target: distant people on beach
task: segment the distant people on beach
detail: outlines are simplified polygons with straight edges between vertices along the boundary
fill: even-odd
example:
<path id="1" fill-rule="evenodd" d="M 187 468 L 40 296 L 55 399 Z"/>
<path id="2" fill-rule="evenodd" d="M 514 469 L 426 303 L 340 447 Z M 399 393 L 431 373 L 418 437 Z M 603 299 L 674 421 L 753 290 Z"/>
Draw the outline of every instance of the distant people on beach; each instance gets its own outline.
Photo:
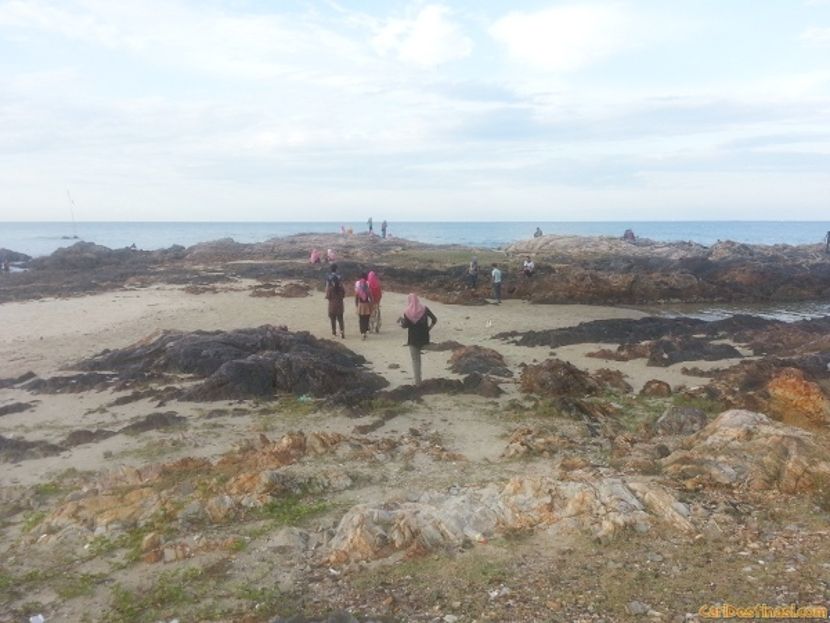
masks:
<path id="1" fill-rule="evenodd" d="M 382 237 L 384 240 L 387 236 L 387 230 L 388 224 L 386 220 L 383 220 L 381 226 L 381 231 Z"/>
<path id="2" fill-rule="evenodd" d="M 336 254 L 333 249 L 329 248 L 326 253 L 326 260 L 328 263 L 332 263 L 336 261 Z"/>
<path id="3" fill-rule="evenodd" d="M 423 347 L 430 343 L 430 332 L 437 322 L 437 318 L 428 307 L 421 303 L 416 294 L 410 293 L 408 297 L 407 306 L 398 322 L 401 327 L 408 330 L 408 338 L 407 345 L 410 351 L 413 367 L 413 373 L 416 387 L 422 383 L 421 352 Z"/>
<path id="4" fill-rule="evenodd" d="M 543 236 L 543 233 L 540 227 L 537 226 L 537 227 L 533 235 L 534 238 L 538 238 Z"/>
<path id="5" fill-rule="evenodd" d="M 368 222 L 367 220 L 369 234 L 371 235 L 373 232 L 373 221 L 372 217 L 369 217 Z"/>
<path id="6" fill-rule="evenodd" d="M 369 323 L 372 312 L 372 302 L 371 291 L 369 287 L 367 274 L 363 273 L 360 278 L 355 284 L 355 305 L 359 321 L 359 329 L 362 339 L 365 340 L 369 330 Z"/>
<path id="7" fill-rule="evenodd" d="M 345 236 L 346 234 L 346 229 L 344 225 L 342 224 L 341 223 L 340 230 L 341 235 Z"/>
<path id="8" fill-rule="evenodd" d="M 830 231 L 828 231 L 825 236 L 825 253 L 830 253 Z"/>
<path id="9" fill-rule="evenodd" d="M 498 304 L 501 302 L 502 273 L 498 267 L 496 263 L 492 263 L 491 281 L 493 296 Z"/>
<path id="10" fill-rule="evenodd" d="M 321 264 L 321 256 L 319 251 L 315 248 L 313 248 L 310 253 L 309 259 L 309 263 L 314 264 Z"/>
<path id="11" fill-rule="evenodd" d="M 351 227 L 350 226 L 347 230 L 347 235 L 349 236 L 353 235 L 353 228 Z"/>
<path id="12" fill-rule="evenodd" d="M 468 285 L 471 289 L 475 289 L 477 286 L 477 284 L 479 269 L 478 261 L 476 256 L 473 256 L 469 264 L 466 277 Z"/>
<path id="13" fill-rule="evenodd" d="M 2 263 L 2 271 L 6 273 L 10 273 L 10 263 L 8 259 L 9 258 L 3 258 Z"/>
<path id="14" fill-rule="evenodd" d="M 381 325 L 381 313 L 380 304 L 382 297 L 382 289 L 380 280 L 375 271 L 369 271 L 367 278 L 372 301 L 372 312 L 370 317 L 369 328 L 370 332 L 379 333 Z"/>
<path id="15" fill-rule="evenodd" d="M 340 276 L 337 271 L 337 264 L 331 264 L 329 273 L 326 279 L 325 297 L 328 302 L 328 314 L 331 324 L 332 335 L 336 337 L 336 325 L 339 325 L 341 339 L 345 339 L 344 326 L 344 300 L 346 293 Z"/>
<path id="16" fill-rule="evenodd" d="M 632 229 L 626 229 L 622 237 L 623 240 L 629 242 L 634 242 L 636 241 L 636 237 Z"/>
<path id="17" fill-rule="evenodd" d="M 535 270 L 535 264 L 531 258 L 532 257 L 527 257 L 523 263 L 523 267 L 522 271 L 525 277 L 529 278 L 534 274 Z"/>

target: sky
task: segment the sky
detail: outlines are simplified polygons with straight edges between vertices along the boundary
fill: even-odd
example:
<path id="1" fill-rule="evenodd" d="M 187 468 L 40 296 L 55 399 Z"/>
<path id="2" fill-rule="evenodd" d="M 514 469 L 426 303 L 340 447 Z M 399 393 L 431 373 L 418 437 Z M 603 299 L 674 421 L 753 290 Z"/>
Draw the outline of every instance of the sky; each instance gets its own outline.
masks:
<path id="1" fill-rule="evenodd" d="M 830 216 L 830 0 L 661 0 L 404 2 L 373 0 L 298 2 L 291 0 L 0 0 L 0 221 L 69 220 L 71 195 L 77 220 L 275 221 L 408 220 L 827 220 Z"/>

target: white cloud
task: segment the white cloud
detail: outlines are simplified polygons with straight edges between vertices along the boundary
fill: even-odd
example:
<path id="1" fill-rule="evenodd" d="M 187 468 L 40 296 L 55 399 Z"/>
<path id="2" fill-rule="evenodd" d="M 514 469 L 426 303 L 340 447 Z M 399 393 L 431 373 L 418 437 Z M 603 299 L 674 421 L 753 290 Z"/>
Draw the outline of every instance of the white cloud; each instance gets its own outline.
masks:
<path id="1" fill-rule="evenodd" d="M 556 71 L 573 71 L 612 55 L 630 44 L 632 35 L 629 21 L 624 12 L 616 5 L 575 5 L 557 7 L 534 12 L 511 12 L 496 22 L 490 29 L 490 34 L 506 46 L 510 55 L 514 58 L 545 69 Z"/>
<path id="2" fill-rule="evenodd" d="M 393 19 L 386 22 L 372 41 L 375 48 L 381 55 L 395 54 L 402 61 L 418 66 L 430 67 L 469 56 L 472 50 L 472 41 L 462 33 L 459 27 L 448 18 L 450 12 L 448 8 L 440 5 L 427 5 L 412 19 Z"/>
<path id="3" fill-rule="evenodd" d="M 830 28 L 811 27 L 809 28 L 801 34 L 800 39 L 812 45 L 821 46 L 830 46 Z"/>

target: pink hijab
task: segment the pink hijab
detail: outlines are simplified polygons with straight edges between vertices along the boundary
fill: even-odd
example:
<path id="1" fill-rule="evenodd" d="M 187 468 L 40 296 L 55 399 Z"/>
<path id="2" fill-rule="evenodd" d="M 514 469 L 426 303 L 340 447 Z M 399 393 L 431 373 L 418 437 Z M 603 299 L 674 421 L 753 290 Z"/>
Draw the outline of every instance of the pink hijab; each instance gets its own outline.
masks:
<path id="1" fill-rule="evenodd" d="M 381 299 L 382 295 L 381 283 L 378 277 L 374 271 L 368 272 L 367 280 L 372 296 L 374 302 L 379 303 Z"/>
<path id="2" fill-rule="evenodd" d="M 405 317 L 412 323 L 417 323 L 424 315 L 426 311 L 426 307 L 421 303 L 417 295 L 411 292 L 408 296 L 407 306 L 404 312 Z"/>
<path id="3" fill-rule="evenodd" d="M 315 247 L 311 252 L 310 254 L 309 261 L 311 263 L 319 263 L 321 257 L 319 252 Z"/>

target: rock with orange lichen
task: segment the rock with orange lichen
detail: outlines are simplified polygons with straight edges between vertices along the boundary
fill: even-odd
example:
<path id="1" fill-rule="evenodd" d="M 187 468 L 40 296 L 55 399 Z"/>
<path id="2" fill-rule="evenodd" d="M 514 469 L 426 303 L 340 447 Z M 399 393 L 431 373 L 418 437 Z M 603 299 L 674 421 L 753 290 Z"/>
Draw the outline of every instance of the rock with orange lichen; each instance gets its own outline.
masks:
<path id="1" fill-rule="evenodd" d="M 510 458 L 518 456 L 540 454 L 544 456 L 549 456 L 565 448 L 570 448 L 575 445 L 573 441 L 564 436 L 551 433 L 545 433 L 535 428 L 523 426 L 512 432 L 502 456 L 506 458 Z"/>
<path id="2" fill-rule="evenodd" d="M 807 379 L 804 372 L 796 368 L 787 368 L 782 369 L 775 373 L 766 386 L 766 391 L 769 395 L 768 406 L 765 412 L 786 423 L 795 424 L 805 423 L 820 426 L 830 423 L 830 402 L 824 392 L 818 384 Z"/>
<path id="3" fill-rule="evenodd" d="M 689 489 L 707 486 L 741 487 L 756 490 L 779 490 L 788 494 L 813 490 L 830 477 L 830 462 L 827 457 L 827 452 L 814 434 L 799 428 L 773 421 L 764 414 L 743 410 L 730 410 L 724 412 L 700 431 L 684 440 L 682 447 L 662 460 L 663 474 L 683 482 Z"/>

